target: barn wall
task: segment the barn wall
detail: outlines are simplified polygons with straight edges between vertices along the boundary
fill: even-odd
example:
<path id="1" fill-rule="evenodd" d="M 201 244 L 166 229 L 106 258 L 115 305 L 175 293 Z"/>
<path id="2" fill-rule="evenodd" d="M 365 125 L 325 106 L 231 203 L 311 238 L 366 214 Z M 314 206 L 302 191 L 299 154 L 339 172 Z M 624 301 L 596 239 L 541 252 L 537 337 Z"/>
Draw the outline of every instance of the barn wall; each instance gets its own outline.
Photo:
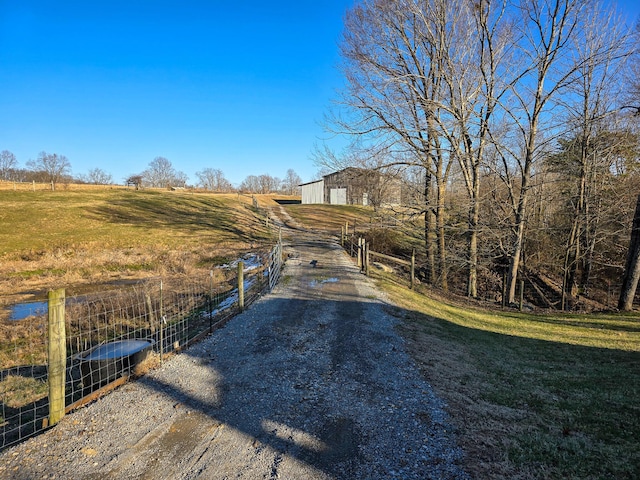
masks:
<path id="1" fill-rule="evenodd" d="M 302 204 L 320 204 L 324 203 L 324 180 L 320 180 L 318 181 L 309 183 L 301 185 Z"/>
<path id="2" fill-rule="evenodd" d="M 401 203 L 401 185 L 399 181 L 383 175 L 378 172 L 350 167 L 340 171 L 324 176 L 322 180 L 301 185 L 303 204 L 337 204 L 378 206 L 383 205 L 396 205 Z"/>

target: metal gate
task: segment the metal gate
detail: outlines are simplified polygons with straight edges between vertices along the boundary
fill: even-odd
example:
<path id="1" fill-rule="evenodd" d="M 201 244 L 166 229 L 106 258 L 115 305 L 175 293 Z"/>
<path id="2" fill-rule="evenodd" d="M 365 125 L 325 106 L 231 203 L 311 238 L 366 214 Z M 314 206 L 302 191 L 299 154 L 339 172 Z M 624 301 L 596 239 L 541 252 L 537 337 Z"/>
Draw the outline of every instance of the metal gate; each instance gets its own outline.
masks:
<path id="1" fill-rule="evenodd" d="M 268 271 L 269 291 L 273 290 L 274 286 L 275 286 L 279 279 L 283 264 L 282 243 L 280 239 L 272 250 L 269 255 Z"/>

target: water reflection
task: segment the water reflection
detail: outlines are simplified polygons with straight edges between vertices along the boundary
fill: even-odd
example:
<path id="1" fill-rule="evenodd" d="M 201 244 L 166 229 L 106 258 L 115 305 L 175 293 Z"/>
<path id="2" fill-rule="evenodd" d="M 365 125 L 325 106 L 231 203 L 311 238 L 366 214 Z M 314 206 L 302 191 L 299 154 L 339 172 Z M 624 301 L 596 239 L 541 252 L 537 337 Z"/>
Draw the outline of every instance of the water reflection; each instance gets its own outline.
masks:
<path id="1" fill-rule="evenodd" d="M 10 315 L 8 320 L 15 321 L 22 320 L 30 316 L 34 316 L 45 315 L 48 310 L 48 305 L 47 301 L 41 301 L 37 302 L 27 302 L 15 304 L 9 307 Z"/>

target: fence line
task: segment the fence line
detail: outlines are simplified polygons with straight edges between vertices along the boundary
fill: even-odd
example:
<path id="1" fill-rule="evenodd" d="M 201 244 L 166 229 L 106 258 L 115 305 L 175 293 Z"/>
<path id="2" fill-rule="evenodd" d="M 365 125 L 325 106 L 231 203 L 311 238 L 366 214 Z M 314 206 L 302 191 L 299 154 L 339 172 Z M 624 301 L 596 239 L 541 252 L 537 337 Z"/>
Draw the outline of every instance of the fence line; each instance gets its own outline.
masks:
<path id="1" fill-rule="evenodd" d="M 241 279 L 235 272 L 235 264 L 225 270 L 219 269 L 202 278 L 151 279 L 131 287 L 63 300 L 63 352 L 56 361 L 65 365 L 62 370 L 60 394 L 49 391 L 55 368 L 47 354 L 47 343 L 55 338 L 48 334 L 49 324 L 46 314 L 0 324 L 0 450 L 17 443 L 56 423 L 60 417 L 60 407 L 53 407 L 51 399 L 56 395 L 61 395 L 66 413 L 132 377 L 143 374 L 150 362 L 161 362 L 167 354 L 181 351 L 223 325 L 240 310 L 240 297 L 247 306 L 273 288 L 279 277 L 283 262 L 281 239 L 265 257 L 245 258 Z M 115 350 L 132 346 L 141 347 L 140 354 L 117 350 L 122 354 L 113 361 Z M 111 349 L 102 357 L 94 356 L 103 349 Z"/>
<path id="2" fill-rule="evenodd" d="M 356 258 L 356 262 L 365 274 L 369 274 L 369 257 L 376 257 L 408 268 L 410 289 L 414 287 L 416 280 L 416 254 L 414 249 L 410 259 L 397 257 L 370 250 L 369 245 L 364 238 L 365 232 L 361 231 L 356 233 L 356 224 L 351 225 L 347 222 L 341 229 L 341 245 L 351 256 Z M 525 310 L 551 309 L 561 310 L 559 293 L 554 290 L 550 279 L 536 278 L 544 276 L 526 270 L 519 274 L 520 278 L 517 283 L 517 304 L 510 306 Z M 576 297 L 575 303 L 581 302 L 587 307 L 605 309 L 616 308 L 617 302 L 614 292 L 620 290 L 622 284 L 614 284 L 608 281 L 604 299 L 590 301 L 588 297 Z M 491 294 L 487 300 L 502 308 L 506 307 L 505 298 L 506 274 L 503 274 L 495 289 L 490 291 Z M 636 303 L 640 297 L 640 289 L 636 294 Z M 437 288 L 437 282 L 433 282 L 432 288 Z M 399 271 L 395 271 L 397 275 L 402 275 Z M 559 284 L 556 289 L 560 288 Z"/>

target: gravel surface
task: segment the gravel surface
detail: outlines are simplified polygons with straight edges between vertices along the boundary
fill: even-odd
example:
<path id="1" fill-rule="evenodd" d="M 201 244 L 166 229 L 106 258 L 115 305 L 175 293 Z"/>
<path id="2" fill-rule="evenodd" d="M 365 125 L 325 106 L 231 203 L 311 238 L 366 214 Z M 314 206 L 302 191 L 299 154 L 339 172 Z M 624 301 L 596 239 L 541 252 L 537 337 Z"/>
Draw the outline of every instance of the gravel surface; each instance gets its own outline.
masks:
<path id="1" fill-rule="evenodd" d="M 279 285 L 227 325 L 182 354 L 173 357 L 160 368 L 64 418 L 56 427 L 0 454 L 0 478 L 113 479 L 129 478 L 170 479 L 447 479 L 469 478 L 460 467 L 462 453 L 457 447 L 442 404 L 405 352 L 402 339 L 394 332 L 395 319 L 384 312 L 382 297 L 335 243 L 298 231 L 285 251 L 289 256 Z"/>

